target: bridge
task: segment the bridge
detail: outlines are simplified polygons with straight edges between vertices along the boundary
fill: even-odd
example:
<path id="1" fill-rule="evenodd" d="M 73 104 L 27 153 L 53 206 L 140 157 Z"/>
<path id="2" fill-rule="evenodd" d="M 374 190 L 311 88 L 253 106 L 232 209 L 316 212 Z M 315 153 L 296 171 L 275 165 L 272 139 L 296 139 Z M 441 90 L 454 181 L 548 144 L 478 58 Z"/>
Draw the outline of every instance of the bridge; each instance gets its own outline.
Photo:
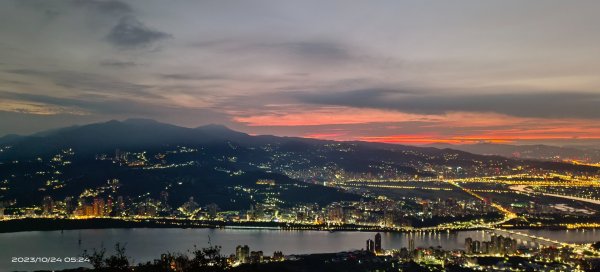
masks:
<path id="1" fill-rule="evenodd" d="M 600 256 L 600 251 L 594 249 L 590 246 L 585 244 L 575 244 L 569 243 L 553 240 L 549 238 L 511 230 L 490 227 L 489 231 L 497 234 L 510 237 L 515 239 L 524 240 L 530 242 L 535 243 L 539 245 L 561 247 L 569 247 L 573 249 L 577 253 L 589 252 L 596 257 Z"/>
<path id="2" fill-rule="evenodd" d="M 495 234 L 516 239 L 519 240 L 529 242 L 540 245 L 547 246 L 563 247 L 564 246 L 574 246 L 571 244 L 551 239 L 546 237 L 536 236 L 531 234 L 510 230 L 491 227 L 488 230 L 488 231 Z"/>

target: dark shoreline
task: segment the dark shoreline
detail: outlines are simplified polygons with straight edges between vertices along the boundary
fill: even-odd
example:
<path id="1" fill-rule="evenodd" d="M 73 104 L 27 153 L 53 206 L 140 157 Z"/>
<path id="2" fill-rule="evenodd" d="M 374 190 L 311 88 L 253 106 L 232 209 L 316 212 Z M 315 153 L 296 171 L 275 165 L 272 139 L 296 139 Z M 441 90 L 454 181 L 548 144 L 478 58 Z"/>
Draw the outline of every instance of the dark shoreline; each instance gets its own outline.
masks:
<path id="1" fill-rule="evenodd" d="M 236 228 L 290 230 L 336 231 L 390 232 L 408 232 L 437 231 L 435 230 L 423 230 L 419 229 L 409 230 L 401 230 L 353 225 L 334 226 L 293 224 L 272 222 L 232 222 L 210 221 L 199 221 L 176 219 L 125 219 L 103 218 L 79 219 L 49 218 L 26 218 L 24 219 L 19 219 L 0 221 L 0 233 L 9 233 L 29 231 L 50 231 L 67 230 L 90 229 L 134 228 Z M 525 228 L 521 226 L 508 229 L 537 229 L 560 230 L 566 230 L 567 228 L 559 226 L 551 227 L 531 227 Z M 477 228 L 463 230 L 479 230 Z M 449 230 L 452 231 L 462 231 L 460 230 Z M 439 231 L 447 231 L 445 230 L 436 230 Z"/>

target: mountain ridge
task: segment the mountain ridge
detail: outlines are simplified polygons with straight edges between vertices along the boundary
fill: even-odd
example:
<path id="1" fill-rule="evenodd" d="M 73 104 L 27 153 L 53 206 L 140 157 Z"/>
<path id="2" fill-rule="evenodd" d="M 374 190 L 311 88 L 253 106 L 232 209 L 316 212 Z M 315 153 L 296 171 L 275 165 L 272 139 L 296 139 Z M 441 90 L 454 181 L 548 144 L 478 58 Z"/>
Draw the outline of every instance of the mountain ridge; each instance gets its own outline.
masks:
<path id="1" fill-rule="evenodd" d="M 329 144 L 355 145 L 368 149 L 410 153 L 420 153 L 430 156 L 441 156 L 441 154 L 451 154 L 469 158 L 502 160 L 506 158 L 513 159 L 539 159 L 534 157 L 516 158 L 501 154 L 483 154 L 469 151 L 459 146 L 438 146 L 415 146 L 395 144 L 354 141 L 338 141 L 296 137 L 283 137 L 271 135 L 251 135 L 231 129 L 223 125 L 211 124 L 190 128 L 160 122 L 150 119 L 132 118 L 121 121 L 117 120 L 74 126 L 39 132 L 28 136 L 11 136 L 8 142 L 0 142 L 4 146 L 9 145 L 13 147 L 0 153 L 0 160 L 33 158 L 34 156 L 51 154 L 61 149 L 72 148 L 86 157 L 92 154 L 112 152 L 116 149 L 130 149 L 135 150 L 153 147 L 171 145 L 193 145 L 215 143 L 225 144 L 231 142 L 248 146 L 254 146 L 276 144 L 295 152 L 309 151 L 311 148 Z"/>
<path id="2" fill-rule="evenodd" d="M 0 172 L 7 188 L 12 188 L 0 196 L 6 199 L 17 199 L 22 203 L 39 203 L 43 196 L 49 194 L 61 198 L 78 194 L 89 188 L 104 187 L 107 181 L 117 179 L 123 185 L 121 194 L 137 196 L 150 192 L 156 196 L 165 188 L 173 187 L 172 193 L 178 196 L 176 203 L 180 204 L 194 191 L 205 200 L 223 205 L 243 206 L 247 204 L 227 202 L 232 193 L 232 186 L 243 184 L 250 186 L 260 179 L 273 179 L 290 184 L 300 181 L 307 181 L 311 184 L 341 179 L 374 179 L 387 180 L 425 178 L 433 179 L 444 178 L 481 177 L 527 171 L 538 172 L 558 171 L 575 174 L 586 173 L 598 173 L 600 168 L 592 166 L 478 155 L 459 150 L 365 142 L 347 142 L 266 135 L 253 136 L 218 125 L 211 125 L 189 128 L 147 120 L 134 119 L 121 121 L 116 120 L 79 126 L 74 126 L 34 135 L 14 138 L 9 149 L 4 144 L 0 152 Z M 294 187 L 288 190 L 301 190 L 302 194 L 291 194 L 285 199 L 308 198 L 313 187 Z M 338 194 L 335 189 L 317 187 L 323 192 L 329 190 L 329 195 L 336 194 L 341 197 L 352 197 L 344 193 Z"/>
<path id="3" fill-rule="evenodd" d="M 596 162 L 600 161 L 600 149 L 578 147 L 565 147 L 539 144 L 519 145 L 488 143 L 479 143 L 475 144 L 456 145 L 448 144 L 433 144 L 428 146 L 439 148 L 448 148 L 465 151 L 471 153 L 485 155 L 497 155 L 510 158 L 534 159 L 555 161 L 568 160 L 594 161 Z"/>

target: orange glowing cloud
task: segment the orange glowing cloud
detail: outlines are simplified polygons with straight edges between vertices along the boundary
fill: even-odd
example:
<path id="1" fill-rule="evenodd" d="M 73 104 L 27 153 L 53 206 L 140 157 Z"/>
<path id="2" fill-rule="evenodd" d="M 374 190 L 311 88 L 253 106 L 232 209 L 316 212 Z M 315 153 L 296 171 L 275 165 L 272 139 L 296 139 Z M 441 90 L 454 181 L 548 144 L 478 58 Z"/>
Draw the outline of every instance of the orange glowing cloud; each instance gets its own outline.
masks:
<path id="1" fill-rule="evenodd" d="M 367 136 L 359 137 L 359 140 L 371 142 L 399 143 L 412 144 L 444 143 L 455 144 L 469 144 L 482 142 L 495 143 L 508 143 L 525 140 L 562 140 L 585 139 L 600 139 L 600 129 L 582 129 L 574 127 L 570 127 L 563 130 L 551 128 L 547 131 L 542 129 L 524 130 L 510 129 L 504 130 L 500 129 L 480 134 L 469 134 L 458 136 L 452 136 L 437 134 L 400 134 L 384 136 Z"/>
<path id="2" fill-rule="evenodd" d="M 307 109 L 303 112 L 286 112 L 285 110 L 264 114 L 254 115 L 243 117 L 242 116 L 234 117 L 234 121 L 240 122 L 250 126 L 311 126 L 334 125 L 362 124 L 373 123 L 384 123 L 414 121 L 426 122 L 439 121 L 441 120 L 439 116 L 431 115 L 421 115 L 390 111 L 371 109 L 360 109 L 345 107 L 325 107 L 327 108 Z"/>
<path id="3" fill-rule="evenodd" d="M 436 115 L 430 115 L 412 114 L 394 111 L 345 107 L 323 107 L 315 108 L 289 107 L 278 107 L 267 112 L 252 114 L 245 116 L 237 115 L 234 120 L 252 127 L 311 127 L 311 131 L 298 136 L 302 137 L 335 140 L 357 140 L 375 142 L 414 144 L 440 143 L 461 144 L 467 144 L 480 142 L 507 143 L 523 140 L 561 140 L 584 139 L 600 139 L 600 125 L 596 125 L 589 120 L 577 119 L 559 119 L 527 118 L 510 116 L 494 113 L 476 113 L 458 112 Z M 331 125 L 345 125 L 343 132 L 331 130 Z M 351 128 L 369 124 L 369 130 L 358 131 Z M 410 127 L 402 124 L 407 122 L 411 122 Z"/>
<path id="4" fill-rule="evenodd" d="M 488 139 L 486 140 L 478 138 L 458 137 L 444 138 L 444 136 L 436 135 L 427 135 L 429 134 L 421 135 L 416 135 L 402 135 L 380 136 L 370 136 L 360 137 L 359 140 L 369 142 L 395 143 L 408 144 L 427 144 L 436 143 L 459 144 L 468 144 L 481 142 L 500 143 L 507 143 L 512 141 L 500 139 Z"/>
<path id="5" fill-rule="evenodd" d="M 325 139 L 337 140 L 340 139 L 341 136 L 345 136 L 347 134 L 345 133 L 309 133 L 301 136 L 305 138 Z"/>

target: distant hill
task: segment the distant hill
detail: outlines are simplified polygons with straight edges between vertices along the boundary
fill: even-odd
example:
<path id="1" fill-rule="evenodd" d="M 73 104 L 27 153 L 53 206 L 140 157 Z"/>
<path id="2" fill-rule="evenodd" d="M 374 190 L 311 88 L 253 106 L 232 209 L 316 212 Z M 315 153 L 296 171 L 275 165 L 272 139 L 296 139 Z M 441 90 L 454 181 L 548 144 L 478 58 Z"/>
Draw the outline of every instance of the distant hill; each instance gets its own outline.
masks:
<path id="1" fill-rule="evenodd" d="M 429 146 L 440 148 L 449 148 L 482 155 L 497 155 L 512 158 L 533 159 L 554 161 L 571 160 L 579 160 L 596 162 L 600 162 L 600 149 L 589 148 L 563 147 L 544 145 L 514 145 L 502 144 L 481 143 L 477 144 L 454 145 L 448 144 L 435 144 Z"/>
<path id="2" fill-rule="evenodd" d="M 20 139 L 24 137 L 19 135 L 13 134 L 9 134 L 2 137 L 0 137 L 0 145 L 9 144 L 19 140 Z"/>
<path id="3" fill-rule="evenodd" d="M 107 122 L 50 130 L 27 136 L 4 136 L 1 143 L 12 146 L 0 154 L 0 160 L 31 159 L 47 156 L 68 148 L 73 149 L 77 157 L 88 158 L 99 153 L 111 154 L 117 149 L 130 151 L 147 150 L 158 150 L 171 146 L 202 146 L 215 148 L 214 152 L 220 152 L 218 148 L 232 144 L 241 147 L 231 154 L 243 155 L 250 152 L 255 156 L 265 156 L 265 148 L 280 152 L 294 153 L 298 157 L 288 159 L 298 159 L 305 157 L 313 164 L 332 162 L 359 168 L 368 167 L 369 162 L 389 161 L 392 165 L 404 165 L 407 169 L 415 166 L 429 164 L 467 167 L 488 162 L 494 165 L 501 163 L 509 165 L 521 164 L 521 160 L 508 160 L 504 157 L 516 159 L 543 159 L 557 153 L 574 155 L 582 154 L 582 150 L 539 145 L 533 146 L 519 146 L 488 144 L 466 145 L 441 145 L 433 147 L 420 147 L 380 143 L 358 142 L 343 142 L 293 137 L 281 137 L 269 135 L 252 136 L 244 133 L 232 130 L 224 126 L 212 124 L 195 128 L 189 128 L 163 123 L 148 119 L 129 119 L 122 121 L 112 120 Z M 412 169 L 416 174 L 419 169 Z M 538 164 L 534 160 L 530 164 Z"/>
<path id="4" fill-rule="evenodd" d="M 447 177 L 480 176 L 512 173 L 513 169 L 569 171 L 575 173 L 597 173 L 600 168 L 564 163 L 480 155 L 448 148 L 419 147 L 377 143 L 332 141 L 267 135 L 253 136 L 218 125 L 209 125 L 196 128 L 186 128 L 145 119 L 129 119 L 62 128 L 26 136 L 7 136 L 2 138 L 0 157 L 0 181 L 6 190 L 0 191 L 0 201 L 15 200 L 22 204 L 39 203 L 43 196 L 48 195 L 61 199 L 67 196 L 76 196 L 88 189 L 106 191 L 107 181 L 117 179 L 120 185 L 115 193 L 138 198 L 146 195 L 158 198 L 162 190 L 168 191 L 174 204 L 179 205 L 193 195 L 201 204 L 216 203 L 225 208 L 247 207 L 251 198 L 242 191 L 232 191 L 235 186 L 255 187 L 258 179 L 270 179 L 283 186 L 278 188 L 281 198 L 288 204 L 303 202 L 324 204 L 335 201 L 358 199 L 357 195 L 318 185 L 335 180 L 342 175 L 346 178 L 393 178 L 436 177 L 441 174 Z M 300 181 L 308 181 L 305 186 L 297 186 Z"/>
<path id="5" fill-rule="evenodd" d="M 128 149 L 135 149 L 172 144 L 195 144 L 212 142 L 227 139 L 243 140 L 251 138 L 246 134 L 233 131 L 223 126 L 211 125 L 191 129 L 158 122 L 147 119 L 129 119 L 124 121 L 113 120 L 106 122 L 58 129 L 37 133 L 30 136 L 4 136 L 0 142 L 14 146 L 8 153 L 0 154 L 0 158 L 27 158 L 34 154 L 39 155 L 46 155 L 65 148 L 72 148 L 83 154 L 97 153 L 117 148 Z"/>

